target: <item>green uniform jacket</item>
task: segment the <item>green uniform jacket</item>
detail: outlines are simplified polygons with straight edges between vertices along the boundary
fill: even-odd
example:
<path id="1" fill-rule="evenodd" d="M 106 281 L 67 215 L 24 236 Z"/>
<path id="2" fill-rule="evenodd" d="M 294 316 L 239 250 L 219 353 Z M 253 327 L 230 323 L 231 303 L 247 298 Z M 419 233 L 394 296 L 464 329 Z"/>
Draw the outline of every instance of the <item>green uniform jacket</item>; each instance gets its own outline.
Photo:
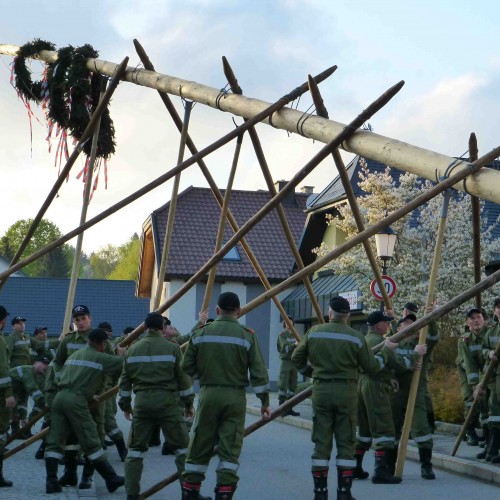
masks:
<path id="1" fill-rule="evenodd" d="M 495 350 L 500 339 L 500 323 L 498 323 L 493 328 L 488 329 L 483 339 L 482 346 L 482 353 L 485 363 L 483 367 L 483 371 L 486 372 L 488 368 L 490 362 L 489 355 L 490 352 Z M 497 363 L 495 370 L 495 375 L 500 375 L 500 363 Z"/>
<path id="2" fill-rule="evenodd" d="M 0 397 L 4 399 L 13 396 L 11 380 L 9 373 L 9 359 L 8 348 L 2 333 L 0 331 Z"/>
<path id="3" fill-rule="evenodd" d="M 327 323 L 315 325 L 309 330 L 296 348 L 292 355 L 292 360 L 301 373 L 319 380 L 331 380 L 335 379 L 356 380 L 358 376 L 358 367 L 362 368 L 366 373 L 374 374 L 384 367 L 391 350 L 384 347 L 376 356 L 370 351 L 362 334 L 341 322 L 333 320 Z"/>
<path id="4" fill-rule="evenodd" d="M 120 399 L 118 403 L 122 411 L 131 411 L 131 401 L 132 391 L 136 394 L 141 391 L 152 390 L 161 390 L 179 393 L 186 407 L 192 407 L 194 398 L 194 393 L 191 378 L 182 371 L 181 367 L 182 353 L 178 345 L 162 337 L 159 331 L 149 331 L 144 338 L 132 345 L 126 353 L 120 384 Z"/>
<path id="5" fill-rule="evenodd" d="M 226 315 L 218 317 L 212 322 L 193 333 L 181 364 L 182 369 L 189 375 L 199 379 L 201 385 L 215 385 L 239 387 L 246 387 L 249 383 L 248 376 L 250 372 L 250 381 L 256 394 L 262 402 L 262 406 L 269 406 L 269 381 L 266 367 L 256 338 L 252 330 L 242 325 L 235 319 Z"/>
<path id="6" fill-rule="evenodd" d="M 31 338 L 25 333 L 21 333 L 14 331 L 6 338 L 6 342 L 9 350 L 10 362 L 10 367 L 13 367 L 23 365 L 28 365 L 31 359 L 30 354 Z"/>
<path id="7" fill-rule="evenodd" d="M 105 381 L 107 375 L 114 375 L 121 372 L 123 361 L 122 357 L 100 352 L 91 345 L 84 346 L 84 348 L 77 350 L 68 357 L 60 373 L 58 385 L 59 389 L 68 389 L 82 394 L 89 399 L 99 392 Z"/>
<path id="8" fill-rule="evenodd" d="M 42 356 L 47 357 L 50 361 L 55 358 L 56 351 L 60 343 L 59 339 L 48 339 L 41 341 L 37 339 L 30 338 L 31 345 L 30 356 L 30 360 L 32 364 L 35 362 L 37 357 Z"/>
<path id="9" fill-rule="evenodd" d="M 487 328 L 482 328 L 479 334 L 468 332 L 462 335 L 457 345 L 458 347 L 458 358 L 460 361 L 461 367 L 465 370 L 468 384 L 475 387 L 480 381 L 480 373 L 481 373 L 486 360 L 483 356 L 483 349 L 482 344 L 487 331 Z"/>
<path id="10" fill-rule="evenodd" d="M 33 365 L 25 365 L 23 366 L 17 366 L 8 370 L 12 381 L 14 396 L 17 394 L 16 387 L 24 389 L 24 391 L 32 397 L 36 405 L 41 408 L 45 406 L 44 396 L 42 390 L 43 386 L 39 386 L 33 372 Z M 43 381 L 43 379 L 38 378 L 38 380 Z"/>
<path id="11" fill-rule="evenodd" d="M 296 346 L 297 341 L 290 331 L 290 330 L 286 329 L 279 334 L 277 341 L 277 349 L 280 354 L 280 359 L 291 360 L 292 358 L 292 354 Z"/>

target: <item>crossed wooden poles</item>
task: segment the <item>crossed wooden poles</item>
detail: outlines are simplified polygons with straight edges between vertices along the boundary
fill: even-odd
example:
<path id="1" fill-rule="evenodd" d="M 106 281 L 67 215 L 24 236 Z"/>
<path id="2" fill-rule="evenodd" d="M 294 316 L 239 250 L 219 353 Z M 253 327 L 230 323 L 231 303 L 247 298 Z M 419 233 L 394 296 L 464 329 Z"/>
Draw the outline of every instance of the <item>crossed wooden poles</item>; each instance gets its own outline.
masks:
<path id="1" fill-rule="evenodd" d="M 226 253 L 238 242 L 268 213 L 279 205 L 282 199 L 298 185 L 323 159 L 332 153 L 344 183 L 345 168 L 339 159 L 337 148 L 345 141 L 371 116 L 391 99 L 402 87 L 403 81 L 390 89 L 347 126 L 303 167 L 279 193 L 274 193 L 270 201 L 240 228 L 233 227 L 235 234 L 221 249 L 216 249 L 212 258 L 175 294 L 157 308 L 157 312 L 163 312 L 182 296 L 223 258 Z M 273 288 L 266 286 L 266 292 L 249 303 L 242 310 L 243 315 L 270 298 L 275 299 L 278 294 L 293 284 L 308 277 L 311 273 L 319 269 L 335 258 L 360 243 L 364 244 L 366 250 L 368 238 L 460 181 L 475 173 L 484 165 L 495 158 L 500 154 L 500 147 L 472 163 L 462 162 L 462 169 L 373 226 L 365 229 L 361 218 L 355 217 L 360 233 L 305 268 L 297 259 L 299 272 Z M 186 136 L 186 143 L 193 153 L 192 157 L 187 160 L 179 162 L 177 166 L 99 215 L 81 225 L 66 235 L 0 274 L 0 279 L 4 280 L 14 272 L 75 236 L 181 172 L 195 162 L 202 163 L 204 157 L 234 138 L 240 138 L 246 130 L 252 130 L 254 125 L 272 114 L 305 91 L 307 87 L 303 85 L 283 98 L 200 152 L 196 152 L 194 145 Z M 399 333 L 394 340 L 403 338 L 458 306 L 499 281 L 500 270 Z M 293 398 L 273 412 L 271 419 L 281 415 L 291 407 L 310 395 L 312 389 L 308 389 Z M 144 330 L 141 324 L 122 342 L 122 346 L 129 345 Z M 11 450 L 6 458 L 40 438 L 48 430 L 44 430 L 21 445 L 15 450 Z M 264 165 L 266 161 L 260 153 L 257 141 L 252 140 L 267 182 L 269 181 Z M 326 110 L 319 105 L 319 94 L 310 80 L 309 84 L 316 94 L 315 102 L 320 113 L 326 114 Z M 259 421 L 248 429 L 246 434 L 254 431 L 268 421 Z M 116 394 L 117 388 L 113 388 L 101 397 L 101 401 Z M 223 208 L 224 200 L 218 190 L 213 189 L 215 196 Z M 357 207 L 346 186 L 348 200 L 355 211 Z M 235 80 L 229 84 L 236 90 Z M 143 494 L 143 498 L 148 497 L 151 490 Z M 231 224 L 231 219 L 229 210 L 226 215 Z M 320 76 L 333 72 L 332 68 Z M 386 306 L 391 306 L 387 298 Z M 202 171 L 208 171 L 205 166 Z"/>

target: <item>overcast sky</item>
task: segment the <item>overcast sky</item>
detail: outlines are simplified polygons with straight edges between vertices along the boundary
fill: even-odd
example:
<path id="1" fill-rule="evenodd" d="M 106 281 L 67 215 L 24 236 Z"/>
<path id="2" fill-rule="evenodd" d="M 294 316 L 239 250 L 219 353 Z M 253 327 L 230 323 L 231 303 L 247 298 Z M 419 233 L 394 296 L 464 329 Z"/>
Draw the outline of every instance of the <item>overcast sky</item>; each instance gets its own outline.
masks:
<path id="1" fill-rule="evenodd" d="M 160 1 L 146 0 L 0 1 L 0 43 L 19 45 L 38 37 L 60 46 L 90 44 L 100 52 L 100 59 L 117 62 L 129 55 L 132 67 L 140 63 L 131 41 L 136 38 L 141 42 L 159 72 L 220 88 L 225 85 L 220 56 L 227 56 L 246 95 L 272 102 L 330 65 L 337 64 L 340 69 L 320 87 L 331 118 L 346 124 L 387 88 L 403 78 L 407 84 L 394 100 L 369 121 L 377 133 L 449 155 L 461 155 L 466 151 L 469 134 L 474 131 L 478 138 L 480 154 L 500 144 L 500 57 L 498 37 L 499 1 L 427 0 L 412 1 L 334 0 L 206 0 Z M 115 92 L 110 111 L 116 128 L 117 154 L 110 160 L 108 190 L 101 178 L 89 210 L 90 218 L 176 165 L 179 135 L 156 92 L 123 82 Z M 11 57 L 0 55 L 1 236 L 10 225 L 20 218 L 34 217 L 57 177 L 53 154 L 48 154 L 42 111 L 34 111 L 43 123 L 33 122 L 33 143 L 26 111 L 9 82 Z M 85 233 L 84 250 L 90 252 L 109 243 L 120 245 L 141 228 L 148 215 L 171 197 L 171 181 Z M 322 145 L 261 124 L 258 129 L 274 179 L 288 180 Z M 75 179 L 83 164 L 80 160 L 46 216 L 66 232 L 79 225 L 83 184 Z M 199 150 L 234 127 L 230 115 L 198 104 L 194 109 L 189 130 Z M 238 189 L 266 188 L 249 140 L 245 140 L 234 187 Z M 221 189 L 226 185 L 234 146 L 230 144 L 205 160 Z M 318 193 L 337 175 L 331 160 L 324 161 L 302 184 L 313 185 Z M 207 185 L 196 164 L 182 174 L 181 188 Z M 32 66 L 34 79 L 38 79 L 42 65 L 36 61 Z M 311 100 L 304 95 L 298 109 L 306 110 Z M 182 114 L 182 106 L 177 96 L 173 98 Z"/>

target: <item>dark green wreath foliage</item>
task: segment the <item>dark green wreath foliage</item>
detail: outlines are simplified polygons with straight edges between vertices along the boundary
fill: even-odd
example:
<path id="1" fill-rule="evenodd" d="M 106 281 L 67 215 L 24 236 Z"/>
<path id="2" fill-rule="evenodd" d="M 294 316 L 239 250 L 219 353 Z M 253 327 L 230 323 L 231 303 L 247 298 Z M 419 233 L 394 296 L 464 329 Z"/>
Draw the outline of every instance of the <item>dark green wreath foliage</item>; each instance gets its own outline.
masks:
<path id="1" fill-rule="evenodd" d="M 97 58 L 99 53 L 87 44 L 77 48 L 70 46 L 59 49 L 57 62 L 48 65 L 47 76 L 47 83 L 49 91 L 48 115 L 49 119 L 58 124 L 61 128 L 68 129 L 70 135 L 78 140 L 82 135 L 90 120 L 91 113 L 95 111 L 99 101 L 100 90 L 105 78 L 98 74 L 90 72 L 86 67 L 86 59 L 91 58 Z M 25 59 L 36 54 L 41 50 L 55 50 L 55 45 L 38 39 L 21 47 L 19 54 L 14 60 L 15 87 L 24 98 L 39 103 L 42 97 L 42 82 L 32 82 L 31 73 L 26 65 Z M 108 108 L 102 114 L 97 151 L 97 157 L 108 159 L 115 151 L 114 128 Z M 90 155 L 91 141 L 87 141 L 84 147 L 84 154 Z"/>

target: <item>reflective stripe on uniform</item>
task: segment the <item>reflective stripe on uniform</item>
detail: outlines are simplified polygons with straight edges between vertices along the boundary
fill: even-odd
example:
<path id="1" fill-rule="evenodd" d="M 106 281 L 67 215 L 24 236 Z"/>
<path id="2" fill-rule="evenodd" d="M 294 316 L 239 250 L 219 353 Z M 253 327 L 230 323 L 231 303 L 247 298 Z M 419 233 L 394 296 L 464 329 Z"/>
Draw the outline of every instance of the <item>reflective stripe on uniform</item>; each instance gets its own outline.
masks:
<path id="1" fill-rule="evenodd" d="M 23 410 L 27 411 L 27 406 L 23 405 L 19 405 L 19 404 L 15 407 L 19 410 Z"/>
<path id="2" fill-rule="evenodd" d="M 110 437 L 121 432 L 120 428 L 117 427 L 107 433 L 108 436 Z"/>
<path id="3" fill-rule="evenodd" d="M 35 398 L 36 398 L 43 395 L 41 391 L 40 390 L 36 390 L 32 393 L 32 397 Z"/>
<path id="4" fill-rule="evenodd" d="M 128 449 L 127 456 L 129 458 L 142 458 L 144 454 L 144 452 L 140 452 L 142 451 Z"/>
<path id="5" fill-rule="evenodd" d="M 413 438 L 415 442 L 419 443 L 427 441 L 432 441 L 433 439 L 432 433 L 427 435 L 422 436 L 418 437 L 415 437 Z"/>
<path id="6" fill-rule="evenodd" d="M 485 425 L 489 422 L 489 418 L 484 418 L 486 419 L 482 419 L 481 418 L 480 423 L 483 427 Z"/>
<path id="7" fill-rule="evenodd" d="M 239 464 L 229 462 L 225 461 L 219 461 L 219 463 L 216 470 L 218 471 L 224 469 L 232 470 L 233 471 L 237 471 L 239 467 Z"/>
<path id="8" fill-rule="evenodd" d="M 383 369 L 385 366 L 385 362 L 383 358 L 381 356 L 377 355 L 375 357 L 379 363 L 380 367 L 380 369 Z"/>
<path id="9" fill-rule="evenodd" d="M 406 367 L 406 368 L 410 369 L 411 367 L 411 359 L 407 357 L 404 357 L 403 360 Z"/>
<path id="10" fill-rule="evenodd" d="M 204 465 L 195 464 L 186 462 L 185 465 L 185 471 L 188 472 L 194 472 L 205 473 L 207 470 L 208 466 Z"/>
<path id="11" fill-rule="evenodd" d="M 336 462 L 336 466 L 339 467 L 356 467 L 356 461 L 354 460 L 341 459 L 337 459 Z"/>
<path id="12" fill-rule="evenodd" d="M 232 344 L 237 345 L 243 347 L 247 350 L 249 350 L 252 344 L 248 340 L 236 337 L 216 336 L 210 336 L 201 336 L 197 337 L 192 340 L 193 344 L 210 343 L 215 343 Z"/>
<path id="13" fill-rule="evenodd" d="M 488 420 L 490 423 L 493 422 L 500 422 L 500 416 L 490 416 Z"/>
<path id="14" fill-rule="evenodd" d="M 175 456 L 182 456 L 187 454 L 187 448 L 183 448 L 181 449 L 177 449 L 175 452 Z"/>
<path id="15" fill-rule="evenodd" d="M 432 340 L 437 340 L 439 339 L 439 335 L 427 335 L 427 339 Z"/>
<path id="16" fill-rule="evenodd" d="M 268 384 L 261 386 L 253 387 L 255 393 L 258 394 L 259 394 L 271 391 L 270 390 L 270 388 L 269 384 Z"/>
<path id="17" fill-rule="evenodd" d="M 18 373 L 19 377 L 23 378 L 23 371 L 21 367 L 22 366 L 17 366 L 16 369 Z"/>
<path id="18" fill-rule="evenodd" d="M 88 455 L 88 459 L 92 461 L 93 460 L 95 460 L 100 457 L 104 455 L 105 453 L 103 449 L 101 449 L 96 452 L 90 455 Z"/>
<path id="19" fill-rule="evenodd" d="M 132 393 L 132 391 L 120 390 L 119 392 L 119 396 L 124 397 L 131 397 Z"/>
<path id="20" fill-rule="evenodd" d="M 194 390 L 192 386 L 191 387 L 185 390 L 181 391 L 179 391 L 180 396 L 183 397 L 185 397 L 194 394 Z"/>
<path id="21" fill-rule="evenodd" d="M 500 341 L 500 337 L 498 336 L 491 336 L 489 337 L 490 345 L 494 345 L 498 343 Z"/>
<path id="22" fill-rule="evenodd" d="M 155 355 L 151 356 L 132 356 L 125 359 L 128 364 L 135 363 L 142 363 L 163 362 L 170 362 L 174 363 L 176 360 L 176 356 L 172 355 Z"/>
<path id="23" fill-rule="evenodd" d="M 30 355 L 32 356 L 36 356 L 38 355 L 37 351 L 36 351 L 32 349 L 30 351 Z"/>
<path id="24" fill-rule="evenodd" d="M 330 332 L 315 331 L 310 334 L 309 338 L 311 339 L 316 338 L 321 339 L 336 340 L 340 340 L 347 341 L 358 345 L 361 349 L 362 345 L 362 340 L 354 336 L 346 334 Z"/>
<path id="25" fill-rule="evenodd" d="M 68 343 L 67 346 L 68 349 L 72 349 L 77 350 L 84 348 L 87 344 L 73 343 Z"/>
<path id="26" fill-rule="evenodd" d="M 4 384 L 9 383 L 11 382 L 11 378 L 9 376 L 7 377 L 0 378 L 0 384 Z"/>
<path id="27" fill-rule="evenodd" d="M 479 374 L 477 373 L 471 373 L 467 375 L 467 379 L 469 383 L 472 381 L 480 379 L 479 378 Z"/>
<path id="28" fill-rule="evenodd" d="M 54 458 L 60 460 L 64 457 L 64 455 L 60 453 L 55 452 L 45 451 L 44 456 L 46 458 Z"/>
<path id="29" fill-rule="evenodd" d="M 467 401 L 468 402 L 465 402 L 464 406 L 467 408 L 473 407 L 472 406 L 473 403 L 471 401 Z"/>
<path id="30" fill-rule="evenodd" d="M 409 355 L 414 351 L 406 348 L 399 348 L 399 347 L 395 349 L 395 352 L 398 354 L 407 356 Z"/>
<path id="31" fill-rule="evenodd" d="M 384 442 L 393 442 L 395 441 L 395 437 L 385 436 L 380 436 L 382 437 L 375 438 L 373 439 L 373 443 L 376 444 Z"/>
<path id="32" fill-rule="evenodd" d="M 65 451 L 78 451 L 80 448 L 79 444 L 74 444 L 72 445 L 66 445 L 64 448 Z"/>
<path id="33" fill-rule="evenodd" d="M 316 459 L 312 459 L 312 466 L 323 466 L 328 467 L 329 464 L 329 460 Z"/>
<path id="34" fill-rule="evenodd" d="M 20 345 L 26 345 L 30 344 L 30 340 L 19 340 L 14 343 L 15 346 Z"/>
<path id="35" fill-rule="evenodd" d="M 103 365 L 99 363 L 94 362 L 85 360 L 73 359 L 69 359 L 65 361 L 65 366 L 69 365 L 74 366 L 81 366 L 88 367 L 93 369 L 102 371 L 103 369 Z"/>
<path id="36" fill-rule="evenodd" d="M 357 440 L 361 442 L 367 443 L 371 443 L 372 441 L 372 437 L 365 437 L 358 435 L 356 436 L 356 440 Z"/>
<path id="37" fill-rule="evenodd" d="M 478 351 L 482 350 L 482 346 L 480 345 L 472 345 L 474 346 L 469 346 L 469 350 L 472 352 Z"/>

